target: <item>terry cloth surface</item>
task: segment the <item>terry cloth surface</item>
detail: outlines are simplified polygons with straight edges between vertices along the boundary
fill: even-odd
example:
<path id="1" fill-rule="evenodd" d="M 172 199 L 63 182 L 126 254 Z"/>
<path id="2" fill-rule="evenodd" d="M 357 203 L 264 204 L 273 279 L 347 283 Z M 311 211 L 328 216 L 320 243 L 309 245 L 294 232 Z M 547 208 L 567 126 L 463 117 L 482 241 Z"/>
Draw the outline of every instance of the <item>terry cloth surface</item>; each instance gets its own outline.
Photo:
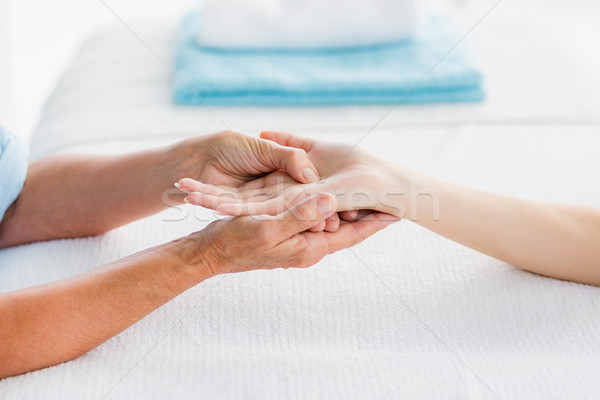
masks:
<path id="1" fill-rule="evenodd" d="M 79 400 L 250 399 L 385 399 L 545 400 L 596 399 L 600 389 L 597 364 L 600 357 L 600 289 L 529 274 L 436 235 L 408 221 L 400 221 L 353 248 L 332 254 L 309 269 L 259 271 L 221 276 L 201 283 L 102 345 L 74 361 L 0 381 L 0 400 Z M 600 188 L 595 183 L 600 166 L 597 150 L 600 140 L 597 128 L 580 124 L 499 126 L 479 125 L 381 130 L 365 141 L 366 149 L 390 161 L 396 161 L 439 177 L 486 190 L 543 200 L 600 205 Z M 71 277 L 127 255 L 198 231 L 214 219 L 214 213 L 183 205 L 95 237 L 50 241 L 0 250 L 0 293 Z M 94 141 L 76 147 L 79 152 L 107 153 L 133 151 L 147 147 L 152 138 L 144 136 L 150 125 L 137 139 Z M 76 130 L 89 104 L 73 104 L 71 123 L 61 122 L 62 131 Z M 324 140 L 347 140 L 349 134 L 328 129 L 316 134 Z M 127 108 L 117 120 L 130 118 Z M 152 124 L 165 124 L 150 114 Z"/>
<path id="2" fill-rule="evenodd" d="M 483 97 L 480 74 L 463 51 L 458 47 L 450 51 L 459 39 L 447 20 L 434 17 L 413 40 L 388 45 L 369 47 L 352 50 L 324 51 L 227 51 L 202 48 L 197 42 L 197 34 L 201 21 L 201 13 L 196 11 L 187 15 L 182 24 L 175 57 L 174 100 L 179 105 L 303 105 L 402 104 L 481 101 Z"/>

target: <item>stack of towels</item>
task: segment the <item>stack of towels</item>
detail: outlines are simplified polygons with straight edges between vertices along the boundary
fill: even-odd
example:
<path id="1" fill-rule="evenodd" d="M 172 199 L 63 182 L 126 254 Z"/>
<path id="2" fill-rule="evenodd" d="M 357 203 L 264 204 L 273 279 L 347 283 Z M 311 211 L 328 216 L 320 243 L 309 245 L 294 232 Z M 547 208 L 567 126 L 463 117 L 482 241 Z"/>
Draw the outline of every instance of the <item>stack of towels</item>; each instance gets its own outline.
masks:
<path id="1" fill-rule="evenodd" d="M 288 105 L 397 104 L 478 101 L 483 98 L 480 73 L 475 69 L 461 46 L 453 49 L 461 36 L 447 19 L 439 17 L 428 18 L 427 22 L 417 23 L 415 0 L 205 0 L 203 9 L 188 14 L 182 24 L 176 51 L 174 86 L 174 102 L 184 105 Z"/>

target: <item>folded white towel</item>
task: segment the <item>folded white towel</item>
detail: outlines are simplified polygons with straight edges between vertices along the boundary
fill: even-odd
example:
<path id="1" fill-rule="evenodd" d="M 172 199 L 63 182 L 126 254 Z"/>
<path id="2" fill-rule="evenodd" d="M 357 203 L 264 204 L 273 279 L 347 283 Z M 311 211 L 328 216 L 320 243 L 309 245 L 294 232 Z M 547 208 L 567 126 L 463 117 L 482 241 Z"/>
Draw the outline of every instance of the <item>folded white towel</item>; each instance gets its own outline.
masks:
<path id="1" fill-rule="evenodd" d="M 416 0 L 220 0 L 205 0 L 203 10 L 203 22 L 200 29 L 198 41 L 201 46 L 231 49 L 295 49 L 336 48 L 362 46 L 398 41 L 410 37 L 414 32 L 416 25 Z"/>

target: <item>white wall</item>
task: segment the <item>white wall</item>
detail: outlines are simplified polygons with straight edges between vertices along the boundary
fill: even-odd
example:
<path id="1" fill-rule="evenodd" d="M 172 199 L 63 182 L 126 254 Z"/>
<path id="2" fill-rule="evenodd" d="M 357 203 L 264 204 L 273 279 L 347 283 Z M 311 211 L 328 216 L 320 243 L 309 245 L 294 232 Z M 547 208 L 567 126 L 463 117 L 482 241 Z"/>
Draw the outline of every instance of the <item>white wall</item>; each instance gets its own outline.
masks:
<path id="1" fill-rule="evenodd" d="M 115 16 L 108 10 L 107 6 L 126 21 L 135 18 L 159 18 L 166 15 L 181 14 L 186 10 L 198 6 L 201 0 L 0 0 L 0 123 L 27 141 L 36 125 L 42 107 L 55 82 L 67 65 L 82 40 L 92 31 L 105 24 L 118 22 Z"/>
<path id="2" fill-rule="evenodd" d="M 0 0 L 0 123 L 22 138 L 27 141 L 35 127 L 45 100 L 59 76 L 66 67 L 77 48 L 87 34 L 105 24 L 118 22 L 115 16 L 108 10 L 107 6 L 126 21 L 135 18 L 159 18 L 165 15 L 182 14 L 185 10 L 197 7 L 203 0 Z M 422 2 L 465 2 L 478 0 L 418 0 Z"/>
<path id="3" fill-rule="evenodd" d="M 126 21 L 139 18 L 159 18 L 166 15 L 180 14 L 187 10 L 198 6 L 202 0 L 0 0 L 0 123 L 27 141 L 34 129 L 45 100 L 57 79 L 68 64 L 78 46 L 88 33 L 105 24 L 118 22 L 115 16 L 108 10 L 107 6 Z M 472 4 L 490 0 L 417 0 L 421 3 L 425 2 L 437 4 Z M 551 0 L 567 5 L 597 0 Z M 540 2 L 540 10 L 544 10 L 544 2 L 549 0 L 521 0 L 530 2 L 535 1 Z"/>

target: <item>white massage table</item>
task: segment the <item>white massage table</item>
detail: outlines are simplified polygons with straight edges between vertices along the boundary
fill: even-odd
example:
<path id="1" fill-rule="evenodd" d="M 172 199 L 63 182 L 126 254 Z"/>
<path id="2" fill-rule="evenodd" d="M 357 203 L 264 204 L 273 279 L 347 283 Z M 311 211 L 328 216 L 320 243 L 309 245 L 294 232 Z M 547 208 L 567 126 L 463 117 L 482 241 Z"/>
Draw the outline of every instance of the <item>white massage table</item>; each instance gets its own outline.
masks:
<path id="1" fill-rule="evenodd" d="M 263 399 L 328 398 L 363 399 L 595 399 L 600 397 L 600 288 L 555 280 L 524 272 L 403 221 L 351 249 L 327 257 L 314 267 L 304 270 L 260 271 L 212 278 L 183 294 L 137 324 L 75 361 L 0 381 L 0 399 L 102 399 L 259 398 Z M 170 103 L 170 72 L 154 55 L 171 64 L 176 23 L 129 24 L 152 52 L 122 26 L 111 27 L 88 39 L 48 101 L 32 142 L 32 159 L 64 152 L 119 153 L 168 143 L 187 137 L 235 127 L 255 134 L 260 128 L 283 129 L 323 139 L 355 142 L 372 129 L 360 145 L 386 158 L 434 176 L 479 188 L 527 198 L 600 206 L 600 115 L 599 64 L 587 53 L 569 45 L 551 23 L 533 25 L 525 6 L 506 4 L 493 11 L 469 36 L 486 76 L 487 100 L 484 104 L 399 107 L 386 114 L 390 107 L 309 108 L 178 108 Z M 164 212 L 96 237 L 34 244 L 0 251 L 0 291 L 7 291 L 69 277 L 143 249 L 203 228 L 214 217 L 206 210 L 184 207 Z"/>

